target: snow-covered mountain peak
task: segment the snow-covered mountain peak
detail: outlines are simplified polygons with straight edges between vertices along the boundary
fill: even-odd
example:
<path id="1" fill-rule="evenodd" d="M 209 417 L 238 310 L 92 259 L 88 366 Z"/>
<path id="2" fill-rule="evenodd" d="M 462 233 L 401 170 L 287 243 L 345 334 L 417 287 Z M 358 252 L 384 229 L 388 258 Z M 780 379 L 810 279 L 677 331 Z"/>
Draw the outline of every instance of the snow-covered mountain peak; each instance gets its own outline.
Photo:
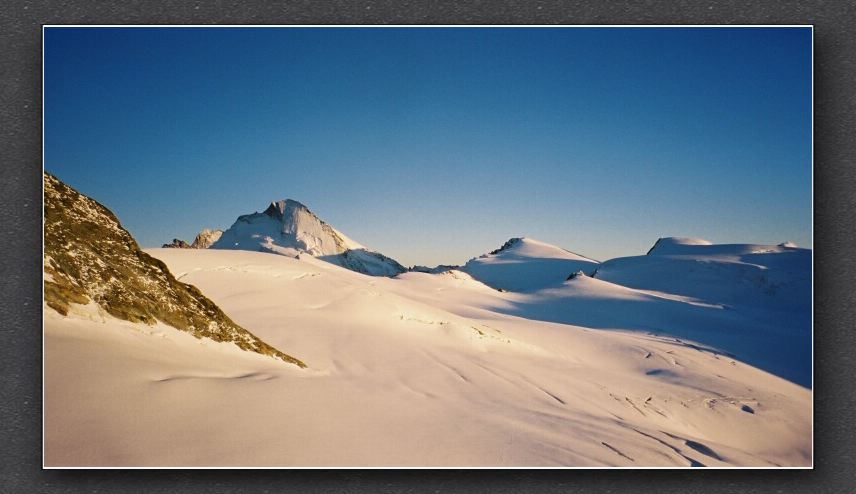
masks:
<path id="1" fill-rule="evenodd" d="M 483 283 L 494 288 L 515 291 L 529 291 L 560 284 L 572 273 L 579 271 L 591 273 L 598 267 L 598 262 L 553 245 L 527 237 L 515 237 L 507 241 L 498 249 L 468 261 L 462 270 Z"/>
<path id="2" fill-rule="evenodd" d="M 482 258 L 493 257 L 507 258 L 512 256 L 516 257 L 535 258 L 549 258 L 574 260 L 591 262 L 596 263 L 594 260 L 569 251 L 560 247 L 528 237 L 514 237 L 505 242 L 500 248 L 482 256 Z"/>
<path id="3" fill-rule="evenodd" d="M 346 236 L 322 220 L 300 202 L 290 199 L 271 202 L 264 212 L 239 216 L 237 220 L 211 247 L 215 249 L 228 249 L 260 251 L 295 257 L 301 253 L 305 253 L 351 270 L 371 275 L 392 276 L 405 271 L 404 267 L 392 259 L 370 250 Z"/>
<path id="4" fill-rule="evenodd" d="M 514 237 L 505 242 L 501 247 L 488 253 L 487 255 L 495 255 L 501 252 L 506 251 L 521 243 L 524 239 L 524 237 Z"/>
<path id="5" fill-rule="evenodd" d="M 247 250 L 261 250 L 283 254 L 282 249 L 307 253 L 314 256 L 339 255 L 350 249 L 358 249 L 364 247 L 336 230 L 319 218 L 300 202 L 290 199 L 271 202 L 264 212 L 239 216 L 236 221 L 211 248 Z"/>
<path id="6" fill-rule="evenodd" d="M 298 201 L 291 199 L 284 199 L 277 201 L 272 201 L 264 213 L 265 214 L 277 220 L 283 221 L 288 217 L 294 217 L 300 212 L 301 213 L 305 212 L 313 216 L 315 215 L 303 204 Z"/>

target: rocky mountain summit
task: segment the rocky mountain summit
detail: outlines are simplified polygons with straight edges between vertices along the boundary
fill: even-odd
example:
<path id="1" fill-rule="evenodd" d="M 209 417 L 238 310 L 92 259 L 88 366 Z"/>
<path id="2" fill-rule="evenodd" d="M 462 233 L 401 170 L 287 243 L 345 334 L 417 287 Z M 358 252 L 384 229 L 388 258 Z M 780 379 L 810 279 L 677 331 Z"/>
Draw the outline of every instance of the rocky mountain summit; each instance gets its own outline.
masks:
<path id="1" fill-rule="evenodd" d="M 192 247 L 188 244 L 184 240 L 174 238 L 171 243 L 165 244 L 162 245 L 162 248 L 176 248 L 187 249 Z"/>
<path id="2" fill-rule="evenodd" d="M 198 249 L 207 249 L 217 241 L 222 236 L 223 232 L 222 230 L 212 230 L 205 228 L 196 237 L 190 247 Z"/>
<path id="3" fill-rule="evenodd" d="M 220 342 L 232 342 L 242 349 L 273 357 L 305 368 L 304 363 L 272 347 L 232 321 L 216 304 L 206 297 L 194 286 L 180 282 L 172 275 L 164 263 L 141 251 L 132 236 L 122 227 L 114 214 L 102 205 L 70 188 L 55 177 L 44 173 L 44 295 L 46 304 L 61 314 L 68 315 L 72 304 L 94 304 L 118 319 L 149 324 L 159 321 L 200 338 L 205 337 Z"/>
<path id="4" fill-rule="evenodd" d="M 304 205 L 294 200 L 286 199 L 270 203 L 266 211 L 239 216 L 236 222 L 210 247 L 216 249 L 230 249 L 268 252 L 292 257 L 296 257 L 304 253 L 357 272 L 374 276 L 394 276 L 407 270 L 393 259 L 371 250 L 352 240 L 319 218 Z"/>
<path id="5" fill-rule="evenodd" d="M 417 272 L 433 274 L 445 273 L 454 270 L 460 270 L 461 266 L 457 265 L 442 265 L 442 264 L 435 267 L 432 267 L 420 265 L 415 265 L 409 268 L 408 271 L 413 272 Z"/>
<path id="6" fill-rule="evenodd" d="M 191 248 L 196 249 L 206 249 L 208 248 L 219 239 L 223 232 L 222 230 L 203 229 L 196 237 L 193 242 L 189 244 L 183 240 L 174 238 L 171 243 L 163 244 L 161 248 L 178 248 L 187 249 Z"/>

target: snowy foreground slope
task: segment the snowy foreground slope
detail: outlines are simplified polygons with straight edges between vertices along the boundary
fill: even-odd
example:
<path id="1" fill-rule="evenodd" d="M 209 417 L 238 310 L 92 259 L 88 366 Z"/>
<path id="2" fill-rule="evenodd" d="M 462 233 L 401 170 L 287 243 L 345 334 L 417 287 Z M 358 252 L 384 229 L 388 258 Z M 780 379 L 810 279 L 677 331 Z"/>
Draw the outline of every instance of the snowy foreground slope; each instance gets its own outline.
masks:
<path id="1" fill-rule="evenodd" d="M 689 339 L 667 333 L 693 330 L 693 320 L 709 331 L 730 320 L 749 334 L 753 327 L 742 325 L 751 318 L 763 319 L 783 308 L 777 303 L 750 310 L 705 298 L 707 292 L 665 293 L 642 274 L 646 260 L 594 263 L 573 279 L 540 279 L 519 291 L 499 292 L 474 278 L 485 272 L 403 273 L 395 278 L 369 277 L 308 256 L 297 258 L 236 250 L 153 249 L 146 252 L 165 262 L 176 278 L 199 288 L 233 320 L 277 348 L 286 348 L 309 366 L 303 369 L 223 344 L 197 339 L 162 324 L 152 327 L 117 320 L 90 306 L 74 306 L 67 316 L 45 310 L 45 465 L 423 466 L 806 466 L 811 464 L 811 390 Z M 769 297 L 770 283 L 753 278 L 755 267 L 789 262 L 740 246 L 697 267 L 745 274 L 747 294 Z M 775 292 L 789 298 L 789 288 L 774 280 Z M 682 258 L 658 260 L 682 266 Z M 628 287 L 613 283 L 621 276 Z"/>

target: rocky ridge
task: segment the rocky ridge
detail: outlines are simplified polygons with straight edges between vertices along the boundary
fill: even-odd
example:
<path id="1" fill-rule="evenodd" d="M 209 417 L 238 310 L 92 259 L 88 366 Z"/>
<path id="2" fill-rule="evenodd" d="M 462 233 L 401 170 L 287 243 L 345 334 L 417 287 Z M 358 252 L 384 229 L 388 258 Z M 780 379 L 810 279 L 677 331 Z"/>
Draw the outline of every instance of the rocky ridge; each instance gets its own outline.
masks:
<path id="1" fill-rule="evenodd" d="M 179 281 L 171 274 L 164 263 L 141 251 L 133 237 L 123 228 L 114 214 L 99 203 L 69 187 L 54 176 L 44 173 L 44 297 L 46 305 L 63 315 L 68 315 L 72 304 L 95 304 L 113 317 L 134 322 L 152 324 L 159 321 L 200 338 L 205 337 L 220 342 L 232 342 L 244 350 L 274 357 L 305 368 L 303 362 L 269 345 L 235 323 L 214 303 L 193 286 Z"/>
<path id="2" fill-rule="evenodd" d="M 205 228 L 196 237 L 190 246 L 191 248 L 200 249 L 207 249 L 217 241 L 222 236 L 223 232 L 222 230 L 212 230 Z"/>

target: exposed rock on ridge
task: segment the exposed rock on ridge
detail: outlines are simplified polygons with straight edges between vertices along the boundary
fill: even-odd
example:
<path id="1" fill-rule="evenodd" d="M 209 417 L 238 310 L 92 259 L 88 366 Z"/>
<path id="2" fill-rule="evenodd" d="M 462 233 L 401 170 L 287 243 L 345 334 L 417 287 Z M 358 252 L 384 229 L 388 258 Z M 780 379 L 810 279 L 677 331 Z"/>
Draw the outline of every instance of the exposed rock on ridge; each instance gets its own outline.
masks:
<path id="1" fill-rule="evenodd" d="M 198 249 L 207 249 L 221 237 L 223 232 L 222 230 L 203 229 L 196 237 L 190 247 Z"/>
<path id="2" fill-rule="evenodd" d="M 179 282 L 162 262 L 141 251 L 136 242 L 108 209 L 64 184 L 54 176 L 44 173 L 44 295 L 46 304 L 61 314 L 68 315 L 72 303 L 85 304 L 93 302 L 109 314 L 119 319 L 149 324 L 159 321 L 200 338 L 206 337 L 219 342 L 232 342 L 242 349 L 274 357 L 305 368 L 304 363 L 272 347 L 232 321 L 216 304 L 207 298 L 194 286 Z"/>
<path id="3" fill-rule="evenodd" d="M 203 229 L 196 237 L 191 245 L 180 239 L 173 239 L 171 243 L 162 245 L 162 248 L 180 248 L 207 249 L 220 238 L 223 232 L 222 230 Z"/>
<path id="4" fill-rule="evenodd" d="M 171 243 L 162 245 L 162 248 L 180 248 L 184 249 L 191 248 L 191 245 L 187 244 L 184 240 L 178 239 L 173 239 Z"/>

